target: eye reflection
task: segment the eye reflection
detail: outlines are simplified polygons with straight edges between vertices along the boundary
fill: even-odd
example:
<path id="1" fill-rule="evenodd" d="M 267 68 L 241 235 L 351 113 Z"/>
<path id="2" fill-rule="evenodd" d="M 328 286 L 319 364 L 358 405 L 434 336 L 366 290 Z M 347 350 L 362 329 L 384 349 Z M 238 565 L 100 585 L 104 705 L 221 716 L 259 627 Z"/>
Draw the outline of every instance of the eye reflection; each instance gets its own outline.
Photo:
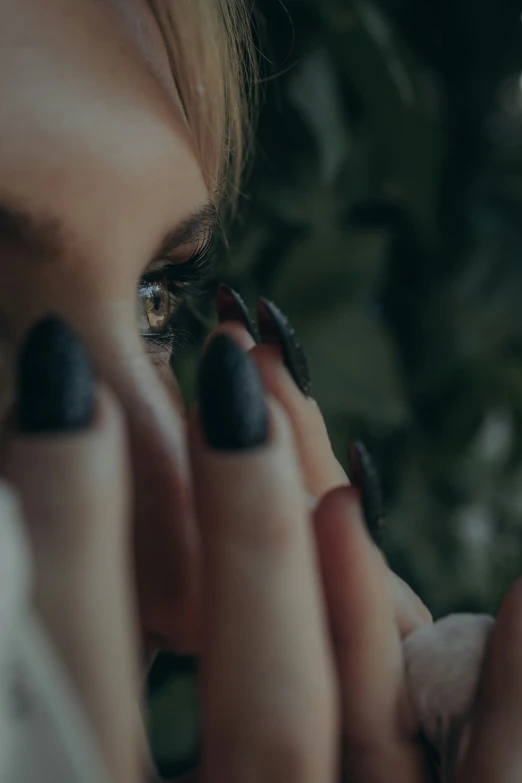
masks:
<path id="1" fill-rule="evenodd" d="M 164 333 L 168 326 L 171 315 L 172 307 L 172 298 L 165 282 L 158 281 L 144 283 L 140 287 L 138 293 L 138 319 L 140 331 L 143 336 L 152 335 L 160 335 Z"/>

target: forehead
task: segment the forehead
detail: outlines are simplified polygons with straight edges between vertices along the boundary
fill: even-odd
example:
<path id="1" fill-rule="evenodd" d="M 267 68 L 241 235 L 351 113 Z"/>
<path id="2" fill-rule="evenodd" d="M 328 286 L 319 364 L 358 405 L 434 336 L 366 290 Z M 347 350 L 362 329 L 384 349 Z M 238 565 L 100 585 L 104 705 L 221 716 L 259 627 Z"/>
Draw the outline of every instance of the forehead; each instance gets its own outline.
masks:
<path id="1" fill-rule="evenodd" d="M 59 216 L 85 251 L 100 257 L 122 257 L 131 251 L 144 259 L 149 247 L 176 222 L 196 210 L 208 198 L 192 140 L 170 70 L 168 55 L 154 17 L 145 0 L 18 0 L 1 0 L 0 41 L 0 200 L 45 218 Z"/>
<path id="2" fill-rule="evenodd" d="M 141 53 L 158 80 L 179 105 L 179 98 L 171 68 L 168 52 L 153 12 L 147 0 L 106 0 L 108 6 L 112 8 L 117 16 L 122 27 Z"/>

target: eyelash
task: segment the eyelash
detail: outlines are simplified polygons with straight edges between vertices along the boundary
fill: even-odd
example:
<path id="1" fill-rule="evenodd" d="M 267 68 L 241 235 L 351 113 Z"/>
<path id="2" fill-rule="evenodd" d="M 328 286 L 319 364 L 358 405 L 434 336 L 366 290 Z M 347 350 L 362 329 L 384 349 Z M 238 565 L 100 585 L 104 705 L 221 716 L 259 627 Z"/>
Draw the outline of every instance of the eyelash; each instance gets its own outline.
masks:
<path id="1" fill-rule="evenodd" d="M 147 272 L 141 277 L 140 286 L 152 282 L 164 282 L 168 290 L 173 312 L 163 333 L 156 335 L 143 335 L 147 343 L 156 345 L 174 357 L 193 346 L 195 340 L 192 333 L 183 323 L 191 315 L 198 320 L 203 320 L 197 313 L 197 307 L 210 297 L 215 282 L 216 244 L 213 236 L 201 243 L 187 260 L 182 263 L 165 260 L 165 265 L 151 272 Z"/>

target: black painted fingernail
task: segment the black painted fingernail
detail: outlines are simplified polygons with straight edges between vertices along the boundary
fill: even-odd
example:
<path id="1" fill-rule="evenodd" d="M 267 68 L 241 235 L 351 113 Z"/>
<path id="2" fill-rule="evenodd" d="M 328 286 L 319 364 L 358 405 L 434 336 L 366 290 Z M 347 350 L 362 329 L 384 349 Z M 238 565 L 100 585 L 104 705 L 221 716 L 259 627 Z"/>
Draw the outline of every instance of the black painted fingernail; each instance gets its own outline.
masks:
<path id="1" fill-rule="evenodd" d="M 270 343 L 278 345 L 282 352 L 285 365 L 301 390 L 306 396 L 310 395 L 311 387 L 308 363 L 302 346 L 293 328 L 288 319 L 277 306 L 262 297 L 258 302 L 258 307 L 257 311 L 259 330 L 262 343 Z"/>
<path id="2" fill-rule="evenodd" d="M 217 292 L 216 306 L 218 317 L 220 323 L 234 321 L 242 323 L 255 341 L 257 344 L 260 341 L 258 329 L 251 316 L 249 309 L 238 292 L 224 283 L 220 283 Z"/>
<path id="3" fill-rule="evenodd" d="M 385 523 L 385 518 L 382 497 L 381 485 L 377 469 L 366 447 L 359 441 L 352 444 L 350 458 L 350 477 L 353 485 L 359 489 L 364 518 L 370 534 L 375 543 L 380 544 Z"/>
<path id="4" fill-rule="evenodd" d="M 214 449 L 223 450 L 237 450 L 253 448 L 266 442 L 268 435 L 268 413 L 264 389 L 256 366 L 250 356 L 245 352 L 227 335 L 219 334 L 209 343 L 202 361 L 199 378 L 199 400 L 201 421 L 208 444 Z"/>
<path id="5" fill-rule="evenodd" d="M 94 372 L 88 352 L 81 338 L 68 324 L 56 317 L 46 317 L 37 323 L 30 332 L 20 352 L 17 383 L 17 408 L 18 430 L 27 433 L 60 432 L 78 430 L 89 426 L 94 416 L 96 383 Z"/>

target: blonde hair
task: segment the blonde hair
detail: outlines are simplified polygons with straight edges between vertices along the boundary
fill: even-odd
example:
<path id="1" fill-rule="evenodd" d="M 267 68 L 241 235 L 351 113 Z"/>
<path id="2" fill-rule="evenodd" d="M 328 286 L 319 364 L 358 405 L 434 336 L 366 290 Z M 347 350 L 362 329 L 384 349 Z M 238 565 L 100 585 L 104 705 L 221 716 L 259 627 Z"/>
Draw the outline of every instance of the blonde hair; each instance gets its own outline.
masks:
<path id="1" fill-rule="evenodd" d="M 206 182 L 217 203 L 231 206 L 236 202 L 245 161 L 250 144 L 252 116 L 255 109 L 256 85 L 256 61 L 250 16 L 246 8 L 246 0 L 149 0 L 158 21 L 168 49 L 172 68 L 189 123 L 191 127 Z"/>

